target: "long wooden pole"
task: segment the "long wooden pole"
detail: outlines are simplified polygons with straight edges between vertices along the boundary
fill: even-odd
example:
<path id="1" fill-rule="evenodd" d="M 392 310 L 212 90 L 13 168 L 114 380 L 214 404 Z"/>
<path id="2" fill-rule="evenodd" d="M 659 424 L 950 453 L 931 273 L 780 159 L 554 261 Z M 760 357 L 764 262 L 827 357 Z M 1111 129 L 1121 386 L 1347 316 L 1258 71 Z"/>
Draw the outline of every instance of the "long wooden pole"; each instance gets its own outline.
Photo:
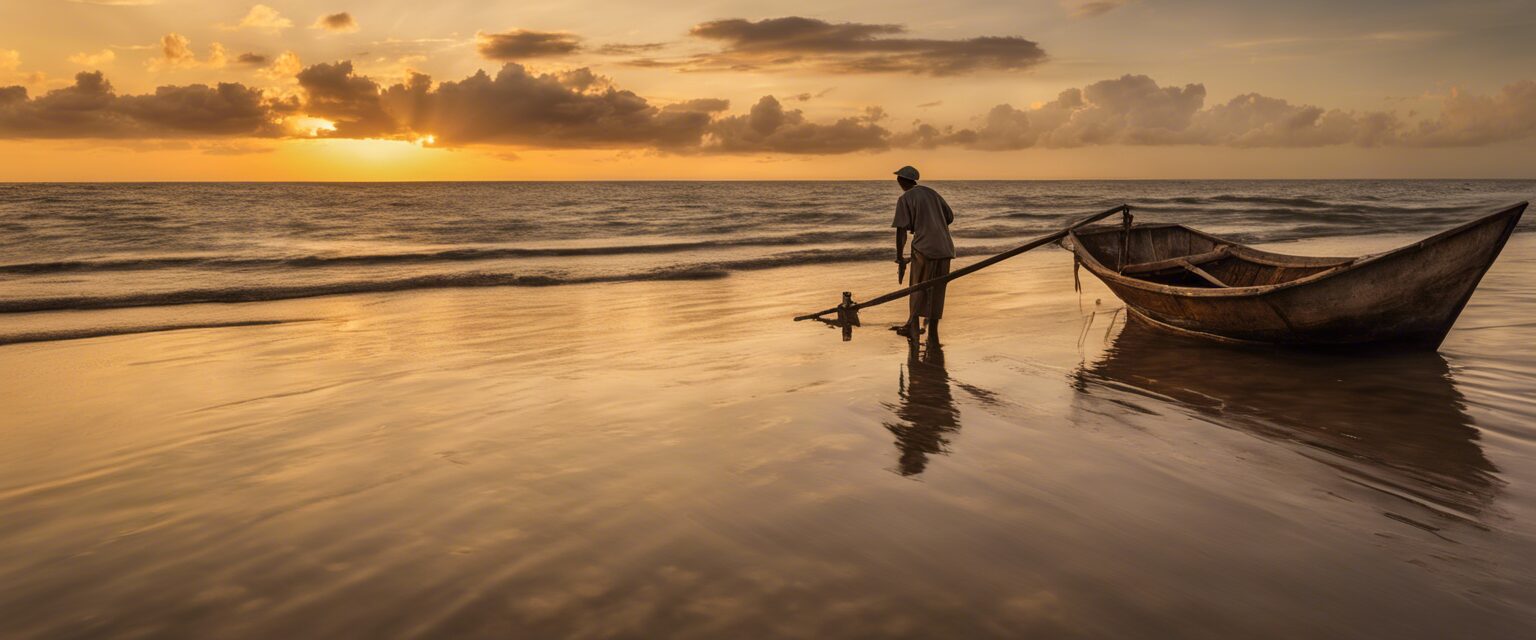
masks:
<path id="1" fill-rule="evenodd" d="M 878 305 L 908 296 L 915 292 L 942 284 L 1039 247 L 1059 240 L 1075 229 L 1103 219 L 1117 213 L 1129 213 L 1131 206 L 1123 204 L 1108 210 L 1085 217 L 1058 231 L 1034 239 L 1025 244 L 954 271 L 945 276 L 915 284 L 906 288 L 888 293 L 868 301 L 851 305 L 842 305 L 814 313 L 795 317 L 795 321 L 815 319 L 842 310 L 847 313 Z"/>

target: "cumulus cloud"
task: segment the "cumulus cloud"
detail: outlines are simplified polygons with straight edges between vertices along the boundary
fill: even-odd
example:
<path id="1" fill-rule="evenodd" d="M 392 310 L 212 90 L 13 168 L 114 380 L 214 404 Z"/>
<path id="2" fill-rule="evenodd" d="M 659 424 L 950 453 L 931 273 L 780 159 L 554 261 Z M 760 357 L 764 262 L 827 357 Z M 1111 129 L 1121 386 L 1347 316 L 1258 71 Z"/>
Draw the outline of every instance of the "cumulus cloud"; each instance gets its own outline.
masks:
<path id="1" fill-rule="evenodd" d="M 297 54 L 291 51 L 285 51 L 272 60 L 270 65 L 258 71 L 257 75 L 269 80 L 294 82 L 298 73 L 303 69 L 301 60 Z"/>
<path id="2" fill-rule="evenodd" d="M 710 113 L 723 105 L 715 102 L 690 102 L 661 109 L 631 91 L 616 89 L 608 79 L 594 78 L 592 73 L 536 74 L 515 63 L 507 63 L 492 77 L 482 71 L 460 81 L 443 82 L 433 90 L 426 76 L 414 75 L 409 82 L 389 87 L 384 97 L 392 111 L 413 130 L 432 133 L 439 144 L 497 143 L 562 148 L 642 147 L 679 148 L 697 145 L 711 118 Z"/>
<path id="3" fill-rule="evenodd" d="M 1029 69 L 1046 61 L 1046 53 L 1034 42 L 1017 36 L 987 36 L 953 40 L 901 37 L 907 30 L 898 24 L 833 23 L 805 17 L 784 17 L 754 21 L 742 19 L 717 20 L 696 25 L 690 32 L 693 36 L 722 44 L 722 50 L 673 61 L 646 59 L 631 61 L 638 66 L 674 66 L 693 71 L 807 69 L 832 73 L 903 73 L 941 76 L 987 71 L 1016 71 Z"/>
<path id="4" fill-rule="evenodd" d="M 227 53 L 222 44 L 215 42 L 210 45 L 208 55 L 202 60 L 198 59 L 192 48 L 190 39 L 177 33 L 170 33 L 162 37 L 159 45 L 160 55 L 149 62 L 150 69 L 154 71 L 195 68 L 221 68 L 227 63 Z"/>
<path id="5" fill-rule="evenodd" d="M 223 27 L 230 30 L 237 29 L 249 29 L 271 33 L 275 33 L 293 26 L 293 21 L 283 16 L 275 9 L 266 5 L 258 4 L 251 7 L 247 13 L 236 25 Z"/>
<path id="6" fill-rule="evenodd" d="M 1487 96 L 1469 94 L 1454 89 L 1444 102 L 1437 117 L 1422 122 L 1407 134 L 1408 143 L 1423 146 L 1474 146 L 1524 138 L 1536 135 L 1536 81 L 1525 80 L 1504 86 L 1499 93 Z"/>
<path id="7" fill-rule="evenodd" d="M 512 61 L 542 57 L 555 57 L 573 53 L 581 49 L 581 40 L 573 34 L 558 32 L 541 32 L 518 29 L 502 33 L 476 33 L 476 47 L 482 57 L 498 61 Z"/>
<path id="8" fill-rule="evenodd" d="M 381 87 L 370 78 L 354 75 L 351 61 L 316 64 L 300 71 L 296 76 L 300 87 L 305 93 L 304 109 L 307 115 L 324 118 L 334 123 L 334 130 L 329 134 L 335 137 L 386 137 L 400 132 L 400 127 L 393 117 L 385 113 L 380 95 Z"/>
<path id="9" fill-rule="evenodd" d="M 1070 16 L 1074 18 L 1091 18 L 1103 15 L 1130 4 L 1137 0 L 1061 0 L 1062 7 L 1067 10 Z"/>
<path id="10" fill-rule="evenodd" d="M 359 30 L 359 26 L 353 17 L 347 11 L 319 16 L 310 28 L 315 29 L 320 29 L 335 33 L 351 33 Z"/>
<path id="11" fill-rule="evenodd" d="M 1175 144 L 1217 145 L 1239 147 L 1309 147 L 1344 144 L 1371 146 L 1402 143 L 1400 120 L 1389 112 L 1360 113 L 1291 104 L 1285 100 L 1254 94 L 1242 95 L 1205 109 L 1206 90 L 1202 84 L 1162 87 L 1146 76 L 1128 75 L 1061 92 L 1055 100 L 1023 110 L 1006 104 L 996 106 L 978 119 L 977 127 L 958 129 L 921 124 L 893 138 L 900 145 L 932 148 L 943 145 L 957 145 L 984 150 L 1007 150 L 1037 147 L 1057 148 L 1115 144 L 1138 145 Z"/>
<path id="12" fill-rule="evenodd" d="M 888 131 L 875 123 L 883 116 L 877 109 L 862 117 L 844 118 L 829 124 L 809 123 L 800 110 L 785 110 L 780 102 L 772 96 L 764 96 L 745 114 L 722 118 L 711 124 L 702 150 L 708 152 L 737 153 L 836 154 L 885 149 L 888 145 Z"/>
<path id="13" fill-rule="evenodd" d="M 1394 114 L 1383 112 L 1356 113 L 1307 105 L 1293 105 L 1284 100 L 1251 93 L 1239 96 L 1201 112 L 1191 128 L 1190 136 L 1201 144 L 1220 144 L 1239 147 L 1312 147 L 1344 144 L 1371 147 L 1397 142 L 1401 123 Z"/>
<path id="14" fill-rule="evenodd" d="M 38 98 L 30 98 L 22 87 L 0 88 L 0 138 L 158 138 L 228 136 L 269 137 L 280 134 L 273 106 L 258 90 L 234 83 L 221 83 L 214 87 L 198 84 L 183 86 L 162 86 L 149 95 L 118 95 L 100 72 L 83 72 L 76 75 L 73 86 L 48 92 Z"/>
<path id="15" fill-rule="evenodd" d="M 6 50 L 0 49 L 0 82 L 19 82 L 27 86 L 42 86 L 48 78 L 45 73 L 36 71 L 32 72 L 21 72 L 22 61 L 20 52 L 15 50 Z"/>
<path id="16" fill-rule="evenodd" d="M 24 86 L 0 87 L 0 138 L 222 139 L 296 137 L 379 138 L 418 141 L 444 146 L 493 145 L 555 149 L 581 148 L 644 149 L 683 154 L 838 154 L 898 148 L 956 146 L 979 150 L 1082 147 L 1096 145 L 1216 145 L 1229 147 L 1408 146 L 1473 146 L 1536 137 L 1536 81 L 1516 82 L 1489 96 L 1453 91 L 1437 113 L 1410 122 L 1389 111 L 1356 112 L 1294 103 L 1250 92 L 1209 106 L 1203 84 L 1163 86 L 1145 76 L 1129 75 L 1062 91 L 1055 99 L 1027 107 L 999 104 L 963 127 L 918 122 L 896 133 L 883 126 L 886 116 L 878 106 L 840 119 L 814 121 L 773 96 L 762 97 L 743 112 L 731 113 L 729 101 L 710 97 L 655 104 L 587 68 L 542 74 L 509 62 L 493 74 L 482 71 L 465 78 L 437 83 L 425 75 L 410 72 L 404 81 L 387 84 L 360 73 L 349 61 L 304 66 L 292 51 L 271 59 L 255 54 L 240 55 L 240 63 L 260 67 L 259 75 L 294 84 L 266 92 L 240 84 L 165 86 L 143 95 L 118 95 L 100 72 L 77 74 L 73 85 L 34 97 Z M 185 39 L 167 38 L 162 54 L 171 60 L 195 59 Z M 17 77 L 20 55 L 0 50 L 0 79 Z M 783 100 L 804 100 L 804 93 Z"/>
<path id="17" fill-rule="evenodd" d="M 88 52 L 83 52 L 72 55 L 68 57 L 68 61 L 80 65 L 90 67 L 97 67 L 106 65 L 111 63 L 116 59 L 116 54 L 112 49 L 108 48 L 94 53 Z"/>

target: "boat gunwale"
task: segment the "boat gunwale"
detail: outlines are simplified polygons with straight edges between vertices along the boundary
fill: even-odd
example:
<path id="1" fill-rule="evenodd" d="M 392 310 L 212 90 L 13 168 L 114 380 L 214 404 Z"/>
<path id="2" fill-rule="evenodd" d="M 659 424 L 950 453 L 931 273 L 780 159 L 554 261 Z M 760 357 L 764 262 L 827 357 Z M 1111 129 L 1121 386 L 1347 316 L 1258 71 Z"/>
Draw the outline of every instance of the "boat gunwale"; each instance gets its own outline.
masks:
<path id="1" fill-rule="evenodd" d="M 1291 288 L 1313 284 L 1388 259 L 1421 251 L 1426 247 L 1487 223 L 1498 217 L 1520 213 L 1529 206 L 1529 201 L 1523 201 L 1492 213 L 1480 217 L 1412 243 L 1382 252 L 1350 258 L 1319 258 L 1276 253 L 1260 250 L 1176 223 L 1158 223 L 1133 226 L 1133 229 L 1177 227 L 1220 244 L 1229 246 L 1235 256 L 1246 259 L 1245 254 L 1254 254 L 1273 259 L 1288 259 L 1294 262 L 1271 263 L 1255 261 L 1270 266 L 1330 266 L 1326 264 L 1297 264 L 1312 261 L 1339 261 L 1330 268 L 1298 279 L 1276 284 L 1218 288 L 1182 287 L 1160 284 L 1126 276 L 1104 265 L 1079 242 L 1079 236 L 1124 232 L 1123 227 L 1106 226 L 1091 228 L 1080 234 L 1078 230 L 1072 230 L 1068 236 L 1073 242 L 1073 252 L 1092 273 L 1105 281 L 1156 293 L 1194 298 L 1255 297 Z M 1514 231 L 1508 228 L 1506 236 Z"/>

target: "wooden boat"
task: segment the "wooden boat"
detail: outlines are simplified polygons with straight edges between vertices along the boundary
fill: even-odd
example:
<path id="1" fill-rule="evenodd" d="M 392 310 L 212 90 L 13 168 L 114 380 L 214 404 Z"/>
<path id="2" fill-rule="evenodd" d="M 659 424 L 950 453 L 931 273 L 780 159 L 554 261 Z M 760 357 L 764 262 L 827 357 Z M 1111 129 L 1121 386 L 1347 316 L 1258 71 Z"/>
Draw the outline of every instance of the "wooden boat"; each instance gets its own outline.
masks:
<path id="1" fill-rule="evenodd" d="M 1173 332 L 1230 342 L 1296 345 L 1343 345 L 1391 342 L 1432 350 L 1440 345 L 1482 277 L 1501 251 L 1528 204 L 1524 202 L 1393 251 L 1357 257 L 1305 257 L 1266 252 L 1176 224 L 1147 224 L 1124 227 L 1087 227 L 1073 230 L 1063 242 L 1086 269 L 1102 280 L 1126 305 L 1134 318 Z"/>

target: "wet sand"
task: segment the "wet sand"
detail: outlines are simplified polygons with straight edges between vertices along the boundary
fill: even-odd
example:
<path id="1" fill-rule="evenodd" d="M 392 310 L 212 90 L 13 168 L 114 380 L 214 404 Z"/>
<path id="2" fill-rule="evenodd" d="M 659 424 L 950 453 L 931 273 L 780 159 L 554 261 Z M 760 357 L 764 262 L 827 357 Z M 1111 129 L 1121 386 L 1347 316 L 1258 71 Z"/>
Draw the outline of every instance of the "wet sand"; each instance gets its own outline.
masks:
<path id="1" fill-rule="evenodd" d="M 0 615 L 7 637 L 997 637 L 1370 638 L 1521 637 L 1536 626 L 1536 297 L 1536 236 L 1516 235 L 1439 353 L 1345 359 L 1197 344 L 1126 325 L 1117 300 L 1087 274 L 1074 294 L 1069 255 L 1052 248 L 959 281 L 950 291 L 943 352 L 912 352 L 883 326 L 902 319 L 900 303 L 869 311 L 849 343 L 836 330 L 787 318 L 832 304 L 845 287 L 864 299 L 895 287 L 890 265 L 869 263 L 773 269 L 706 281 L 415 291 L 260 303 L 7 316 L 0 332 L 32 339 L 0 347 Z M 1405 238 L 1370 237 L 1287 245 L 1286 250 L 1347 255 L 1392 246 Z"/>

